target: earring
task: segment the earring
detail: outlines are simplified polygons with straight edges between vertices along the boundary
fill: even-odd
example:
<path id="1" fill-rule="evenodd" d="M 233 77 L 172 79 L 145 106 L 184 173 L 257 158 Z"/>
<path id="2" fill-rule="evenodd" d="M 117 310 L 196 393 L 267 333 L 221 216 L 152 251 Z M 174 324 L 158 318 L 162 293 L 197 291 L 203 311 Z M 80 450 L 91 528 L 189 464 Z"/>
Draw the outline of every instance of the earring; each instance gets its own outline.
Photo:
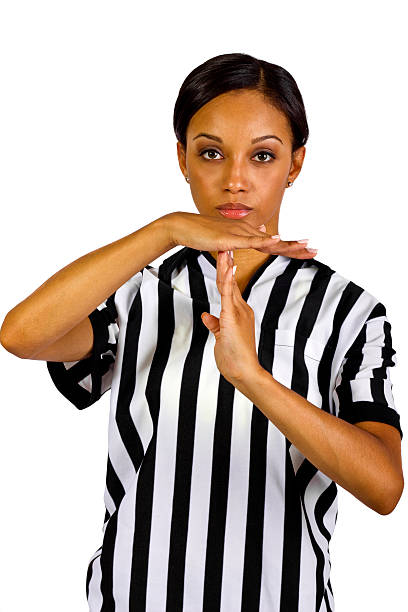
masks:
<path id="1" fill-rule="evenodd" d="M 290 187 L 293 183 L 293 181 L 288 181 L 287 186 Z"/>
<path id="2" fill-rule="evenodd" d="M 190 181 L 189 177 L 185 176 L 185 180 L 189 183 Z"/>

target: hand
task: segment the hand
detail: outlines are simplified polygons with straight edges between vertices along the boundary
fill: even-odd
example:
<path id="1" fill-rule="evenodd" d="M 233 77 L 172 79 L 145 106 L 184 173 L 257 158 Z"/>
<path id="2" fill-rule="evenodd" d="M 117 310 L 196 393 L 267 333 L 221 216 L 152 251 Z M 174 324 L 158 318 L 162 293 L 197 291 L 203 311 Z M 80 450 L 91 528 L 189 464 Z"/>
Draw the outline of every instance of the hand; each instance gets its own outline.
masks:
<path id="1" fill-rule="evenodd" d="M 233 260 L 227 251 L 218 252 L 217 261 L 217 287 L 221 295 L 221 310 L 219 319 L 205 311 L 200 315 L 205 326 L 214 334 L 216 342 L 214 349 L 214 353 L 217 366 L 222 375 L 233 385 L 237 386 L 247 377 L 252 375 L 257 371 L 261 369 L 256 350 L 254 318 L 254 313 L 252 309 L 242 297 L 240 290 L 233 274 Z"/>
<path id="2" fill-rule="evenodd" d="M 296 241 L 283 241 L 279 239 L 273 239 L 271 235 L 267 233 L 264 226 L 255 227 L 243 219 L 229 219 L 222 217 L 218 218 L 208 215 L 178 211 L 165 215 L 171 246 L 183 245 L 197 250 L 216 251 L 224 251 L 242 248 L 251 248 L 267 254 L 280 254 L 288 257 L 302 259 L 315 257 L 316 253 L 307 250 L 307 244 Z"/>

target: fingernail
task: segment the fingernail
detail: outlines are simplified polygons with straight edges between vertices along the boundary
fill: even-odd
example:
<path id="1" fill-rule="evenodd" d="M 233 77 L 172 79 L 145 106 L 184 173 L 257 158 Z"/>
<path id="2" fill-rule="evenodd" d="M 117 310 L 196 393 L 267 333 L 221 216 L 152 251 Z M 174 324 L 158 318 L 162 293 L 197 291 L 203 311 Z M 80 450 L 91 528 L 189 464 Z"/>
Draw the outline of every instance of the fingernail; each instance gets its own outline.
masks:
<path id="1" fill-rule="evenodd" d="M 275 235 L 270 237 L 273 239 L 280 239 L 280 236 L 279 235 Z"/>
<path id="2" fill-rule="evenodd" d="M 310 239 L 304 239 L 296 241 L 299 243 L 303 243 L 307 244 L 309 240 Z"/>
<path id="3" fill-rule="evenodd" d="M 229 250 L 228 252 L 231 258 L 232 260 L 233 258 L 233 250 Z"/>
<path id="4" fill-rule="evenodd" d="M 262 225 L 258 226 L 258 229 L 263 232 L 266 232 L 266 227 L 263 223 Z"/>
<path id="5" fill-rule="evenodd" d="M 307 250 L 310 252 L 317 253 L 318 251 L 318 249 L 314 249 L 312 248 L 306 247 L 306 251 Z"/>
<path id="6" fill-rule="evenodd" d="M 232 270 L 233 276 L 235 276 L 235 272 L 237 268 L 237 265 L 234 265 Z"/>

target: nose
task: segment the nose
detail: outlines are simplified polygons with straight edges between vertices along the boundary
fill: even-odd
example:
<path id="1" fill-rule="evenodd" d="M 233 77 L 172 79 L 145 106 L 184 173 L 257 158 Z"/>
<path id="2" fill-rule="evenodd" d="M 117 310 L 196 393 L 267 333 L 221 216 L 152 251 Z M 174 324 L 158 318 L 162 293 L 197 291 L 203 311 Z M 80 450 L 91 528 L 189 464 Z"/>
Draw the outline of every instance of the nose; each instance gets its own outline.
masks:
<path id="1" fill-rule="evenodd" d="M 230 163 L 226 164 L 225 169 L 225 177 L 224 175 L 225 188 L 233 193 L 248 189 L 248 179 L 246 170 L 244 166 L 244 163 L 238 160 L 232 160 Z"/>

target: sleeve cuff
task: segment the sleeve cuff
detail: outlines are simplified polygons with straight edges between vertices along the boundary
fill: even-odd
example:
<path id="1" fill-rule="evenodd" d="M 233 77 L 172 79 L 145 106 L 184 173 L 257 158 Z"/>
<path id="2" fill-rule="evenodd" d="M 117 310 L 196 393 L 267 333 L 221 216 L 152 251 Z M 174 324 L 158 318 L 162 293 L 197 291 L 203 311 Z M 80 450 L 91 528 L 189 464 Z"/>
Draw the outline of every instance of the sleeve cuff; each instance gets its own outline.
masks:
<path id="1" fill-rule="evenodd" d="M 354 402 L 345 408 L 341 408 L 339 412 L 338 417 L 352 424 L 362 421 L 373 421 L 385 423 L 394 426 L 399 432 L 402 440 L 403 434 L 400 424 L 400 416 L 393 408 L 367 401 L 357 401 L 359 402 Z"/>

